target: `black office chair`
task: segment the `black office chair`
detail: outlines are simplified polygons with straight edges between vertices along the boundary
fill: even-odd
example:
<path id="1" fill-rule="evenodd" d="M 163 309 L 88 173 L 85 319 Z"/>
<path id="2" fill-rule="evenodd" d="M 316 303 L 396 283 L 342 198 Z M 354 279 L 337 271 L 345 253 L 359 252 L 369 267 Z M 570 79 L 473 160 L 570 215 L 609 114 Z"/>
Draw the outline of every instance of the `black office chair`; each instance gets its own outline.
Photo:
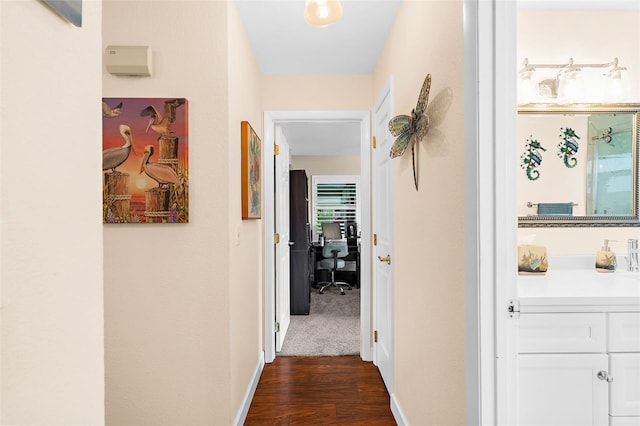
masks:
<path id="1" fill-rule="evenodd" d="M 330 281 L 323 281 L 318 283 L 319 288 L 319 294 L 323 294 L 326 288 L 333 287 L 340 289 L 341 295 L 345 295 L 344 286 L 351 290 L 352 286 L 345 282 L 335 280 L 335 272 L 345 267 L 345 261 L 341 259 L 348 255 L 348 246 L 346 241 L 342 239 L 332 239 L 325 242 L 323 249 L 323 255 L 325 259 L 320 260 L 319 265 L 321 269 L 330 269 Z M 340 229 L 338 223 L 327 223 L 323 225 L 323 234 L 333 236 L 333 238 L 340 238 Z"/>

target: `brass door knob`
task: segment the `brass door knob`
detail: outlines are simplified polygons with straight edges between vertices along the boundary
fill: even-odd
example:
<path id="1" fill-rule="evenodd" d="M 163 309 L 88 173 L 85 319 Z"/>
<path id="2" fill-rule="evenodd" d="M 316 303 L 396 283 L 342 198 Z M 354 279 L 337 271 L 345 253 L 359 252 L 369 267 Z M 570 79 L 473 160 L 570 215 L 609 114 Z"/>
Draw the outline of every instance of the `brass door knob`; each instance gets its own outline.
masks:
<path id="1" fill-rule="evenodd" d="M 378 259 L 382 262 L 387 262 L 389 265 L 391 262 L 391 257 L 392 256 L 388 255 L 384 257 L 380 256 L 378 256 Z"/>

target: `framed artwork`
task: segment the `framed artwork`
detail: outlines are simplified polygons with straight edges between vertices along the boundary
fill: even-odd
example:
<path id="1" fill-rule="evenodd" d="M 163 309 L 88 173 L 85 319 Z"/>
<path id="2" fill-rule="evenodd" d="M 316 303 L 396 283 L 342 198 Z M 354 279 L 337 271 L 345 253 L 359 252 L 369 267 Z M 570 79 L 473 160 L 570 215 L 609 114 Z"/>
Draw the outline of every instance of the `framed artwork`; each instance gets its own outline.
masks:
<path id="1" fill-rule="evenodd" d="M 48 5 L 60 15 L 77 27 L 82 27 L 82 0 L 43 0 Z"/>
<path id="2" fill-rule="evenodd" d="M 188 127 L 187 100 L 183 98 L 102 98 L 103 139 L 103 223 L 188 223 L 189 219 Z"/>
<path id="3" fill-rule="evenodd" d="M 261 192 L 261 155 L 262 147 L 261 141 L 251 126 L 248 121 L 241 121 L 241 170 L 242 176 L 241 181 L 242 203 L 242 219 L 261 219 L 261 214 L 262 195 Z"/>

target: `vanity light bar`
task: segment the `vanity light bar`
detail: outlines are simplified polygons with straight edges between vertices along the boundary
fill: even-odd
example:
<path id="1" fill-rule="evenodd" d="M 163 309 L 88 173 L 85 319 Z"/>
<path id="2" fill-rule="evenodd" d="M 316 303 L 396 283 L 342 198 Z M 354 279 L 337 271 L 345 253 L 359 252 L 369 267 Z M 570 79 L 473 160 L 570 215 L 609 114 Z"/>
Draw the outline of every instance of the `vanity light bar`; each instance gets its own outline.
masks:
<path id="1" fill-rule="evenodd" d="M 561 69 L 567 72 L 576 71 L 580 71 L 581 68 L 606 68 L 611 67 L 610 73 L 626 70 L 626 67 L 620 67 L 618 64 L 618 59 L 616 56 L 612 62 L 597 64 L 599 63 L 591 64 L 575 64 L 573 58 L 569 58 L 568 63 L 560 64 L 530 64 L 528 58 L 525 58 L 523 64 L 523 69 L 518 72 L 522 75 L 533 72 L 538 68 L 544 68 Z"/>

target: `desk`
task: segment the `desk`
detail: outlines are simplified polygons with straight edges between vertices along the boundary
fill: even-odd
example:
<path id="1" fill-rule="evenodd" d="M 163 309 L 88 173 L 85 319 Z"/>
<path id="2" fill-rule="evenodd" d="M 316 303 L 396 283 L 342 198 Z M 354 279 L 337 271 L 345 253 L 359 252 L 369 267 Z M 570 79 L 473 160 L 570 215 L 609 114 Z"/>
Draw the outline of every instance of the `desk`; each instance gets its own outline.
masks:
<path id="1" fill-rule="evenodd" d="M 354 245 L 348 245 L 349 252 L 347 256 L 341 259 L 345 261 L 345 268 L 336 271 L 336 281 L 344 281 L 350 284 L 355 288 L 360 288 L 360 246 L 358 242 Z M 325 258 L 322 253 L 323 246 L 320 246 L 317 242 L 313 242 L 311 247 L 310 254 L 310 266 L 312 264 L 310 281 L 315 289 L 318 282 L 330 280 L 329 269 L 318 269 L 318 262 Z"/>

